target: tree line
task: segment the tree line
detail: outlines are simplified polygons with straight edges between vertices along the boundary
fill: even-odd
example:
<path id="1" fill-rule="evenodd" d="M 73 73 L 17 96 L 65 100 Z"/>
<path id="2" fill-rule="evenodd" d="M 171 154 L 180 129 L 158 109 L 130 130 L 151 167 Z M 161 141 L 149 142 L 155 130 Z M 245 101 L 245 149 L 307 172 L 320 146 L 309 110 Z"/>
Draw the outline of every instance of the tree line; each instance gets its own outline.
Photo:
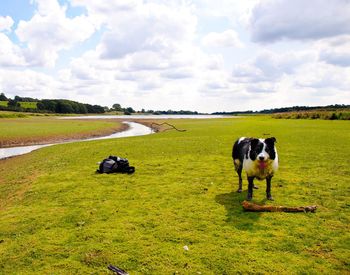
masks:
<path id="1" fill-rule="evenodd" d="M 242 111 L 222 112 L 217 112 L 211 114 L 220 115 L 228 115 L 249 114 L 270 114 L 283 113 L 292 112 L 311 111 L 315 110 L 324 111 L 335 111 L 343 109 L 349 109 L 350 105 L 336 104 L 335 105 L 319 106 L 312 106 L 314 107 L 306 106 L 300 106 L 286 107 L 278 108 L 266 109 L 258 111 Z"/>
<path id="2" fill-rule="evenodd" d="M 134 110 L 132 107 L 128 107 L 124 108 L 118 103 L 113 104 L 111 108 L 95 105 L 85 104 L 69 100 L 63 99 L 39 99 L 27 97 L 21 97 L 16 95 L 13 99 L 6 97 L 4 93 L 0 93 L 0 101 L 7 101 L 7 106 L 0 106 L 0 110 L 16 111 L 40 113 L 58 113 L 69 114 L 67 113 L 81 114 L 98 113 L 113 112 L 122 113 L 126 115 L 130 115 L 134 113 L 138 113 L 158 115 L 180 114 L 189 115 L 195 115 L 200 114 L 196 111 L 190 111 L 182 110 L 178 111 L 170 110 L 165 111 L 159 110 L 156 111 L 152 110 L 147 110 L 143 109 L 139 111 Z M 36 108 L 26 108 L 22 106 L 24 102 L 31 102 L 36 103 Z"/>
<path id="3" fill-rule="evenodd" d="M 12 99 L 6 97 L 4 93 L 0 93 L 0 101 L 7 101 L 7 106 L 0 106 L 0 110 L 16 111 L 27 112 L 42 113 L 46 112 L 51 113 L 61 113 L 65 114 L 72 113 L 78 114 L 99 113 L 105 113 L 105 108 L 101 106 L 97 105 L 86 104 L 64 99 L 43 99 L 41 100 L 33 98 L 16 96 Z M 20 105 L 25 102 L 36 102 L 36 108 L 25 108 Z"/>

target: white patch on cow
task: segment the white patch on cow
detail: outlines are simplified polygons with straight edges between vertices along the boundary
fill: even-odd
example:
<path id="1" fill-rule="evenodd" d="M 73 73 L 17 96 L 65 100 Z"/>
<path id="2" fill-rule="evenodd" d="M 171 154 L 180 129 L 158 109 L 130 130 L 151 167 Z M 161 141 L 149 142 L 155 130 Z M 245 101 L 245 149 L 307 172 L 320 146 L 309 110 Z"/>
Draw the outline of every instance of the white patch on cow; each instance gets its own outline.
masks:
<path id="1" fill-rule="evenodd" d="M 274 148 L 275 152 L 275 158 L 273 162 L 272 161 L 272 166 L 273 172 L 276 172 L 278 169 L 278 155 L 276 147 Z"/>
<path id="2" fill-rule="evenodd" d="M 261 157 L 262 158 L 264 158 L 261 160 L 265 161 L 270 158 L 269 154 L 266 152 L 266 148 L 267 146 L 261 139 L 260 140 L 263 144 L 263 148 L 262 150 L 258 155 L 257 157 L 259 161 Z"/>
<path id="3" fill-rule="evenodd" d="M 246 137 L 242 137 L 238 140 L 238 144 L 245 139 L 246 139 Z"/>

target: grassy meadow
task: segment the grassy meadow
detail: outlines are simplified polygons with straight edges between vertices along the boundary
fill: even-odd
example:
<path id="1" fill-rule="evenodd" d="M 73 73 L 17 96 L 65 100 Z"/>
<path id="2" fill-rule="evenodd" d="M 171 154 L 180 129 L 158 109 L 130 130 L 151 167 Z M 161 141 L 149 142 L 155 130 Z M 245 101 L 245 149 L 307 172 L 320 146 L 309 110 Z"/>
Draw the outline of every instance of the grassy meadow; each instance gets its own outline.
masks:
<path id="1" fill-rule="evenodd" d="M 37 109 L 37 102 L 19 102 L 20 106 L 21 107 L 27 109 L 25 108 L 33 109 Z"/>
<path id="2" fill-rule="evenodd" d="M 16 117 L 14 118 L 10 115 L 14 113 L 9 113 L 6 119 L 0 119 L 0 147 L 5 147 L 23 144 L 34 143 L 32 144 L 45 143 L 55 140 L 66 139 L 73 139 L 79 137 L 87 137 L 94 134 L 107 133 L 111 133 L 121 127 L 121 123 L 119 122 L 108 120 L 68 120 L 58 119 L 54 117 L 35 117 L 31 116 L 23 117 Z"/>
<path id="3" fill-rule="evenodd" d="M 0 106 L 2 106 L 7 107 L 8 101 L 0 101 Z"/>
<path id="4" fill-rule="evenodd" d="M 187 132 L 168 131 L 141 137 L 73 143 L 48 147 L 22 156 L 0 161 L 0 274 L 111 274 L 107 267 L 110 263 L 134 274 L 271 274 L 349 274 L 350 174 L 349 164 L 350 146 L 350 124 L 346 121 L 304 120 L 278 120 L 263 116 L 202 120 L 172 120 L 173 125 Z M 254 213 L 244 212 L 240 204 L 246 197 L 247 182 L 244 178 L 244 193 L 236 193 L 238 178 L 233 169 L 231 151 L 234 140 L 241 136 L 276 136 L 281 168 L 272 181 L 272 192 L 275 202 L 265 201 L 265 182 L 257 182 L 261 189 L 254 191 L 254 202 L 289 206 L 318 205 L 317 213 Z M 135 174 L 96 174 L 97 162 L 111 154 L 127 157 L 136 170 Z"/>
<path id="5" fill-rule="evenodd" d="M 37 102 L 18 102 L 20 105 L 20 107 L 27 109 L 27 108 L 32 109 L 36 109 L 37 107 Z M 0 106 L 2 106 L 7 107 L 8 105 L 8 101 L 0 101 Z"/>

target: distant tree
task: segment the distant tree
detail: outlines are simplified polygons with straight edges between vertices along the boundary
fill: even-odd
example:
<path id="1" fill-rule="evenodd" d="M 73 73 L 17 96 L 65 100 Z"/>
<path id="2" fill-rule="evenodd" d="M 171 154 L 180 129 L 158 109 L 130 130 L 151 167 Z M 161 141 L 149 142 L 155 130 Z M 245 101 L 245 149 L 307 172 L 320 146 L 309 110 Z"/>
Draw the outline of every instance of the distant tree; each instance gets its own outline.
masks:
<path id="1" fill-rule="evenodd" d="M 88 111 L 85 105 L 80 103 L 79 103 L 78 107 L 79 111 L 79 113 L 84 114 L 88 113 Z"/>
<path id="2" fill-rule="evenodd" d="M 21 97 L 16 95 L 14 98 L 14 100 L 18 101 L 19 102 L 35 102 L 39 101 L 38 99 L 29 97 Z"/>
<path id="3" fill-rule="evenodd" d="M 56 112 L 56 109 L 57 101 L 55 100 L 44 99 L 37 103 L 37 108 L 40 110 L 51 112 Z"/>
<path id="4" fill-rule="evenodd" d="M 105 111 L 103 107 L 98 105 L 83 104 L 86 106 L 88 113 L 105 113 Z"/>
<path id="5" fill-rule="evenodd" d="M 42 103 L 41 101 L 37 103 L 37 109 L 40 110 L 45 110 L 45 106 L 43 102 Z"/>
<path id="6" fill-rule="evenodd" d="M 20 104 L 15 100 L 9 99 L 8 102 L 8 107 L 20 107 Z"/>
<path id="7" fill-rule="evenodd" d="M 85 106 L 87 109 L 88 113 L 93 113 L 93 106 L 89 104 L 85 104 Z"/>
<path id="8" fill-rule="evenodd" d="M 135 111 L 132 107 L 128 107 L 124 110 L 127 112 L 131 113 L 135 113 Z"/>
<path id="9" fill-rule="evenodd" d="M 113 104 L 112 108 L 116 111 L 123 111 L 123 109 L 120 104 L 116 103 L 117 104 Z"/>
<path id="10" fill-rule="evenodd" d="M 71 101 L 65 100 L 61 102 L 64 102 L 64 104 L 70 105 L 71 109 L 72 109 L 72 113 L 80 113 L 79 108 L 79 103 Z"/>
<path id="11" fill-rule="evenodd" d="M 2 94 L 1 92 L 0 97 L 0 101 L 7 101 L 8 99 L 3 92 Z"/>
<path id="12" fill-rule="evenodd" d="M 72 105 L 67 102 L 61 101 L 59 101 L 56 106 L 56 113 L 74 113 L 74 109 L 73 109 Z"/>
<path id="13" fill-rule="evenodd" d="M 105 111 L 103 107 L 98 105 L 93 105 L 94 114 L 95 113 L 105 113 Z"/>

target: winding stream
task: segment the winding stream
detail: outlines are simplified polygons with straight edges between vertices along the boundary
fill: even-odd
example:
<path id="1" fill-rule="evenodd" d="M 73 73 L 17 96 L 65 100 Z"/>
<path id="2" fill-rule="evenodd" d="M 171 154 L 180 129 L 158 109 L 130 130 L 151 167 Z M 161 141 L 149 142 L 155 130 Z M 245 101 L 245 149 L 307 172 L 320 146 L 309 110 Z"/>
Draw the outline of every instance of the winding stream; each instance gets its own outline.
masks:
<path id="1" fill-rule="evenodd" d="M 19 155 L 22 155 L 44 147 L 59 144 L 69 143 L 81 141 L 88 141 L 105 139 L 118 138 L 135 136 L 139 136 L 146 135 L 154 133 L 152 129 L 139 123 L 131 122 L 122 122 L 129 125 L 128 129 L 124 131 L 115 133 L 110 135 L 101 137 L 85 139 L 75 140 L 70 141 L 39 145 L 24 146 L 4 148 L 0 148 L 0 159 L 2 159 Z"/>
<path id="2" fill-rule="evenodd" d="M 0 148 L 0 159 L 21 155 L 25 154 L 44 147 L 60 144 L 82 141 L 87 141 L 105 139 L 117 138 L 146 135 L 154 133 L 152 129 L 139 123 L 134 122 L 122 121 L 130 126 L 128 129 L 124 131 L 115 133 L 107 136 L 100 137 L 87 139 L 73 140 L 64 142 L 60 142 L 49 144 L 38 145 L 24 146 L 11 147 L 7 148 Z M 226 117 L 221 115 L 133 115 L 128 118 L 137 119 L 200 119 L 217 118 L 221 118 Z M 112 119 L 119 118 L 125 119 L 125 116 L 112 115 L 108 115 L 103 116 L 99 115 L 100 116 L 85 116 L 77 117 L 79 116 L 69 117 L 60 117 L 60 119 Z"/>

